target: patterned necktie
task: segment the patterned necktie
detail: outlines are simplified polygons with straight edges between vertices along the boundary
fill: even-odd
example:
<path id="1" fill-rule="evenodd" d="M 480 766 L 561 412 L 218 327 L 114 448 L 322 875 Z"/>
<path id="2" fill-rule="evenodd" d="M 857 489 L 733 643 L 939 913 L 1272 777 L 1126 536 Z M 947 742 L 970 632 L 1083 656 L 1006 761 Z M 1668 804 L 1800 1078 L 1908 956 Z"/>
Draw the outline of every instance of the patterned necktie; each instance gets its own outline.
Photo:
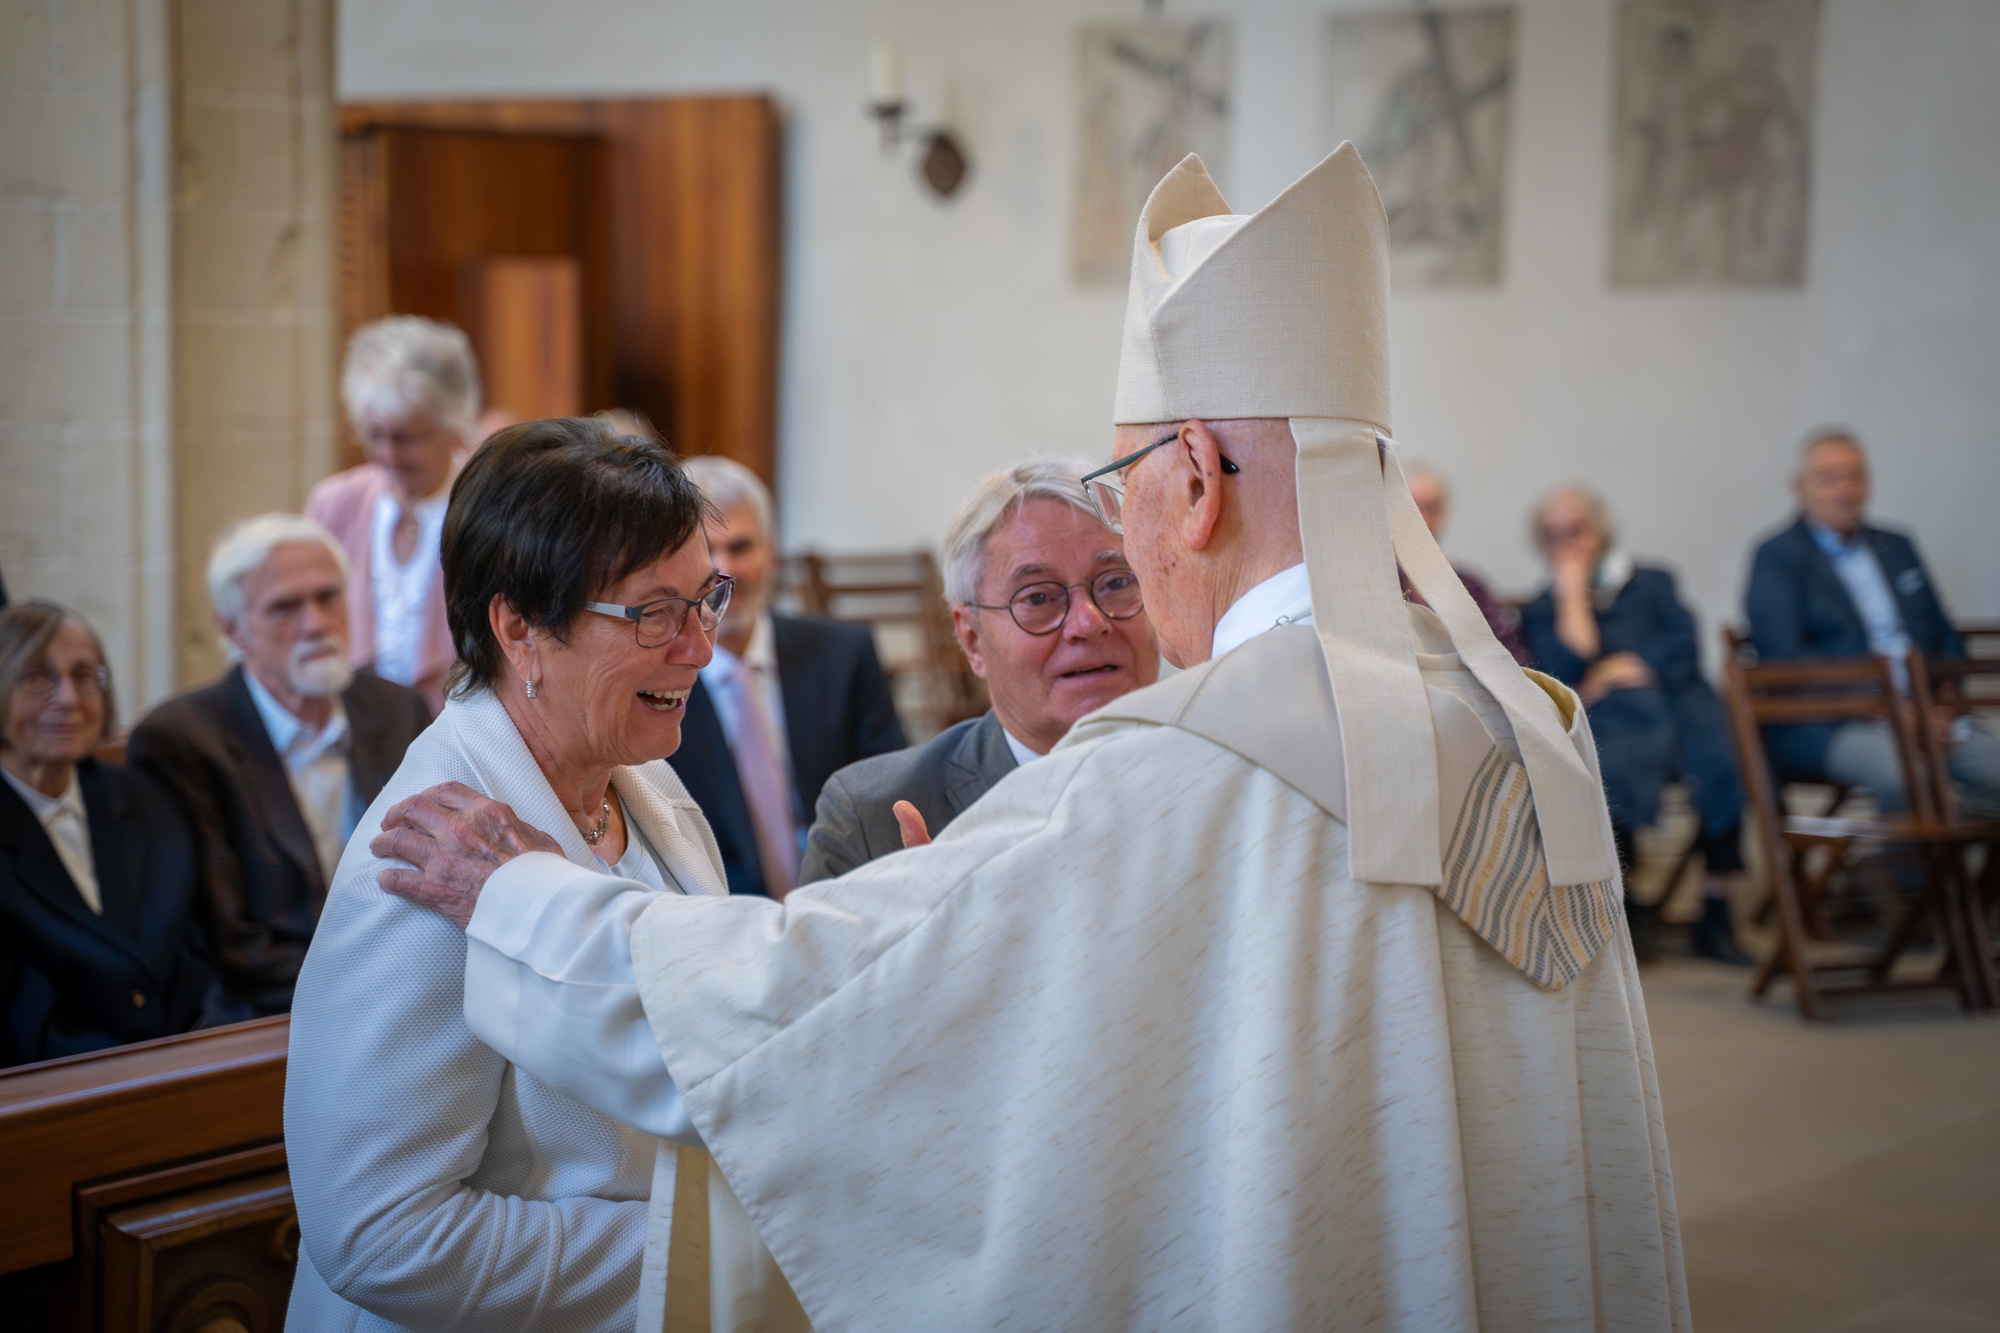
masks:
<path id="1" fill-rule="evenodd" d="M 795 884 L 800 860 L 791 808 L 790 783 L 778 753 L 774 729 L 764 706 L 765 678 L 762 667 L 748 662 L 740 664 L 735 677 L 739 692 L 739 721 L 734 749 L 739 776 L 754 828 L 767 892 L 774 898 L 782 898 Z"/>

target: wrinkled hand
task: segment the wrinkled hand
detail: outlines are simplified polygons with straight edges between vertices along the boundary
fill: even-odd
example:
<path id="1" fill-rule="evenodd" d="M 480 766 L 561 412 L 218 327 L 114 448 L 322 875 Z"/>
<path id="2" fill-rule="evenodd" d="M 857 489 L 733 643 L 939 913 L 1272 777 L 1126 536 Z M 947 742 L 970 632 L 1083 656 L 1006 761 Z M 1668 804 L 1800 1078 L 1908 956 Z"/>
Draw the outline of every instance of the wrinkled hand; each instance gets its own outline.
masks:
<path id="1" fill-rule="evenodd" d="M 1623 689 L 1651 687 L 1655 682 L 1654 673 L 1642 657 L 1632 651 L 1609 654 L 1595 662 L 1586 673 L 1578 692 L 1587 705 L 1593 704 L 1612 692 Z"/>
<path id="2" fill-rule="evenodd" d="M 905 849 L 928 845 L 931 840 L 923 816 L 910 801 L 896 801 L 892 807 L 892 812 L 898 823 Z"/>
<path id="3" fill-rule="evenodd" d="M 415 869 L 389 868 L 378 876 L 382 888 L 440 913 L 463 928 L 468 924 L 486 881 L 499 866 L 528 851 L 562 852 L 552 837 L 520 821 L 511 808 L 454 781 L 425 790 L 395 805 L 384 817 L 383 831 L 370 841 L 370 850 L 379 858 L 407 861 Z"/>

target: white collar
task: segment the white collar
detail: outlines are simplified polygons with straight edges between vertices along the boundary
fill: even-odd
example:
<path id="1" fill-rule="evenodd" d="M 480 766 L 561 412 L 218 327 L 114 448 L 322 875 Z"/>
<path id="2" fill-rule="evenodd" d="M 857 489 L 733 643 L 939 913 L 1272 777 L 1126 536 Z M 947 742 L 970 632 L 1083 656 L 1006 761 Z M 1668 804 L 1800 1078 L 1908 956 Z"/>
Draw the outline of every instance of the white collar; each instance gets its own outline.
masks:
<path id="1" fill-rule="evenodd" d="M 263 685 L 249 668 L 244 666 L 243 676 L 275 749 L 282 758 L 303 734 L 314 751 L 323 750 L 344 737 L 347 729 L 344 707 L 338 695 L 331 699 L 332 713 L 328 723 L 317 732 L 307 733 L 305 724 L 293 714 Z"/>
<path id="2" fill-rule="evenodd" d="M 740 658 L 718 642 L 714 645 L 712 661 L 699 672 L 706 683 L 713 685 L 733 678 L 742 665 L 753 665 L 762 669 L 767 677 L 775 676 L 776 666 L 774 632 L 771 615 L 768 611 L 760 614 L 755 623 L 750 640 Z"/>
<path id="3" fill-rule="evenodd" d="M 1312 619 L 1311 589 L 1306 563 L 1300 562 L 1259 583 L 1242 595 L 1216 624 L 1212 637 L 1210 659 L 1219 658 L 1264 632 L 1278 626 Z"/>
<path id="4" fill-rule="evenodd" d="M 49 796 L 5 769 L 0 769 L 0 773 L 23 799 L 39 823 L 46 828 L 57 815 L 67 810 L 82 817 L 85 811 L 81 797 L 80 784 L 76 766 L 72 764 L 67 787 L 61 795 L 54 797 Z"/>
<path id="5" fill-rule="evenodd" d="M 1595 591 L 1614 595 L 1622 590 L 1632 577 L 1635 569 L 1633 558 L 1624 548 L 1614 546 L 1602 556 L 1594 573 L 1593 583 Z"/>
<path id="6" fill-rule="evenodd" d="M 1006 742 L 1018 766 L 1024 767 L 1044 756 L 1037 753 L 1013 735 L 1003 724 L 1001 728 Z"/>

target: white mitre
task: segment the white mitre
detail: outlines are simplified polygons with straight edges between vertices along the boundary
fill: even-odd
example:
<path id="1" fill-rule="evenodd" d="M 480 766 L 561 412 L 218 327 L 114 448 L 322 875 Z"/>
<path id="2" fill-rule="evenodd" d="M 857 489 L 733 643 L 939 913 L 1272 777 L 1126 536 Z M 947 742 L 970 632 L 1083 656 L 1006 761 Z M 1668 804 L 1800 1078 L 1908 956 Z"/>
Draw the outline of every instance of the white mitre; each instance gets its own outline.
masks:
<path id="1" fill-rule="evenodd" d="M 1390 435 L 1388 228 L 1378 192 L 1356 149 L 1345 143 L 1259 213 L 1234 215 L 1196 156 L 1189 155 L 1155 187 L 1138 222 L 1115 408 L 1116 425 L 1288 417 L 1297 446 L 1298 502 L 1316 628 L 1325 649 L 1344 747 L 1352 871 L 1362 881 L 1434 886 L 1442 883 L 1437 754 L 1429 706 L 1398 576 L 1398 564 L 1443 622 L 1462 660 L 1507 712 L 1527 770 L 1551 884 L 1567 887 L 1612 880 L 1616 866 L 1600 783 L 1571 740 L 1558 707 L 1500 645 L 1419 517 L 1407 490 Z"/>

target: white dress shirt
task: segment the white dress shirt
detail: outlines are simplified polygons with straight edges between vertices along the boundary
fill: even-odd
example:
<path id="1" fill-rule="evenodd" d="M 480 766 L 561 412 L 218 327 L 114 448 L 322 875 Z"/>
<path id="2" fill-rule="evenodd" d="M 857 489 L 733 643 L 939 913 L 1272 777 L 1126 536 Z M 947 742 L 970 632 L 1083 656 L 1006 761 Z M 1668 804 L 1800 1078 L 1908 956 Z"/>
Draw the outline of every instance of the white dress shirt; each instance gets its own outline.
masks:
<path id="1" fill-rule="evenodd" d="M 1264 632 L 1280 625 L 1311 621 L 1313 617 L 1310 587 L 1306 565 L 1301 561 L 1256 585 L 1240 597 L 1218 621 L 1213 631 L 1210 658 L 1219 658 Z"/>
<path id="2" fill-rule="evenodd" d="M 376 656 L 374 667 L 380 676 L 410 687 L 416 683 L 423 636 L 426 604 L 440 557 L 441 530 L 449 499 L 449 486 L 415 505 L 419 531 L 409 562 L 397 562 L 394 553 L 394 533 L 402 506 L 392 493 L 380 497 L 372 521 L 369 594 L 374 613 Z"/>
<path id="3" fill-rule="evenodd" d="M 22 798 L 48 835 L 83 900 L 94 914 L 103 915 L 100 887 L 94 873 L 94 858 L 87 815 L 76 770 L 72 765 L 68 786 L 62 796 L 51 798 L 2 768 L 0 773 Z"/>
<path id="4" fill-rule="evenodd" d="M 759 616 L 741 658 L 717 642 L 710 664 L 700 670 L 700 677 L 713 698 L 726 739 L 733 751 L 737 745 L 744 707 L 752 701 L 762 709 L 777 749 L 780 763 L 789 774 L 790 764 L 785 713 L 776 660 L 772 617 L 768 612 Z M 742 664 L 759 668 L 754 677 L 760 684 L 753 701 L 742 687 Z"/>
<path id="5" fill-rule="evenodd" d="M 361 814 L 361 806 L 352 780 L 348 723 L 339 697 L 332 698 L 332 715 L 325 726 L 313 732 L 286 708 L 246 669 L 243 675 L 271 741 L 285 767 L 295 800 L 311 834 L 324 878 L 329 883 Z"/>
<path id="6" fill-rule="evenodd" d="M 1004 738 L 1017 766 L 1025 766 L 1032 762 L 1045 756 L 1037 753 L 1017 738 L 1002 725 L 1002 730 Z"/>
<path id="7" fill-rule="evenodd" d="M 615 879 L 592 874 L 551 853 L 529 853 L 509 861 L 489 876 L 467 929 L 466 1022 L 481 1040 L 515 1060 L 533 1045 L 538 1068 L 562 1067 L 552 1083 L 593 1109 L 654 1136 L 699 1146 L 699 1137 L 667 1072 L 643 1007 L 631 959 L 630 932 L 656 891 L 619 864 Z M 1313 619 L 1305 565 L 1301 563 L 1258 585 L 1238 600 L 1217 626 L 1213 642 L 1217 656 L 1273 627 Z M 1010 735 L 1007 740 L 1020 764 L 1040 759 Z M 559 1051 L 559 1063 L 543 1058 Z"/>

